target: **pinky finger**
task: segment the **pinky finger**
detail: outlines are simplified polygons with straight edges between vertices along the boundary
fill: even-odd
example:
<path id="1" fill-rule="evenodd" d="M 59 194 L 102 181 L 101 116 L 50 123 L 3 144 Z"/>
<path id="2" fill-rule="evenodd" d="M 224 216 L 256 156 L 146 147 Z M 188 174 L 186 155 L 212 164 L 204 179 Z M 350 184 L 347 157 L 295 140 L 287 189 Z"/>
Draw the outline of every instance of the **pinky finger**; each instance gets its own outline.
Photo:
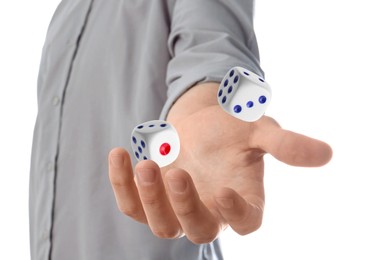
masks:
<path id="1" fill-rule="evenodd" d="M 215 199 L 218 209 L 220 213 L 234 231 L 241 235 L 245 235 L 255 231 L 260 228 L 262 223 L 264 203 L 263 199 L 257 198 L 253 198 L 251 202 L 245 199 L 232 189 L 228 188 L 223 188 L 216 194 Z"/>

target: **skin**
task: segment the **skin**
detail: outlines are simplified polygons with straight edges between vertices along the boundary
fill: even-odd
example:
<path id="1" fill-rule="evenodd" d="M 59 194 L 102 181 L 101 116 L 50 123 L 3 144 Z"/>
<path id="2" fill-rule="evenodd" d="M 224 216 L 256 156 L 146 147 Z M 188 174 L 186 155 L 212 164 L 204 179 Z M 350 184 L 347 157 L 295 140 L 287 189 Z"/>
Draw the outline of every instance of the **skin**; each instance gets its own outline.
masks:
<path id="1" fill-rule="evenodd" d="M 122 148 L 114 148 L 109 155 L 109 175 L 119 210 L 135 220 L 148 225 L 153 233 L 160 238 L 176 238 L 186 235 L 188 239 L 197 244 L 210 242 L 217 238 L 221 231 L 229 226 L 239 234 L 244 235 L 255 231 L 261 227 L 264 205 L 264 155 L 268 153 L 280 161 L 292 166 L 309 167 L 319 167 L 329 162 L 332 156 L 332 150 L 329 145 L 321 141 L 284 129 L 272 118 L 265 116 L 253 123 L 244 122 L 229 115 L 220 108 L 217 102 L 218 83 L 207 83 L 195 86 L 180 97 L 170 110 L 167 120 L 175 126 L 181 141 L 181 151 L 177 160 L 172 164 L 161 169 L 152 161 L 140 161 L 135 167 L 134 174 L 128 152 Z"/>

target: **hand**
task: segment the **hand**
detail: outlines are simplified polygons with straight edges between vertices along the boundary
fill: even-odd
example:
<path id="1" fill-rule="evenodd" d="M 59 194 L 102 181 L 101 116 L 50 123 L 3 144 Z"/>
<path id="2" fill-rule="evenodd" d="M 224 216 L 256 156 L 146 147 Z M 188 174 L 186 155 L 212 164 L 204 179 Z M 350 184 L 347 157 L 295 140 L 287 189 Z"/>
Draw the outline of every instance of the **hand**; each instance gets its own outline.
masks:
<path id="1" fill-rule="evenodd" d="M 184 234 L 194 243 L 206 243 L 214 240 L 223 229 L 229 226 L 238 233 L 244 235 L 256 230 L 261 226 L 264 204 L 264 188 L 263 184 L 264 164 L 263 156 L 268 153 L 286 164 L 296 166 L 322 166 L 330 160 L 332 153 L 331 148 L 325 143 L 281 128 L 275 120 L 266 116 L 253 123 L 244 122 L 230 116 L 214 103 L 217 85 L 197 87 L 186 93 L 173 107 L 168 118 L 175 126 L 179 134 L 181 142 L 181 150 L 179 158 L 172 164 L 161 169 L 153 161 L 142 161 L 135 166 L 135 181 L 129 156 L 125 149 L 117 148 L 112 150 L 109 156 L 110 165 L 109 174 L 119 209 L 125 214 L 140 222 L 148 224 L 154 234 L 162 238 L 177 238 Z M 194 97 L 203 97 L 192 108 L 190 104 Z"/>

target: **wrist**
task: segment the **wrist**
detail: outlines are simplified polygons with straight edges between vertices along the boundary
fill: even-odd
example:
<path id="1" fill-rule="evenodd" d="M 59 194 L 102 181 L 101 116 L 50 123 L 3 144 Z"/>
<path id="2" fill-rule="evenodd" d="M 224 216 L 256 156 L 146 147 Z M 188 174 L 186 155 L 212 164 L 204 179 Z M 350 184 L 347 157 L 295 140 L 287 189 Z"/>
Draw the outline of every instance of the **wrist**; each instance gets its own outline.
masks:
<path id="1" fill-rule="evenodd" d="M 218 106 L 217 96 L 217 92 L 219 87 L 219 83 L 215 82 L 207 82 L 195 86 L 191 88 L 180 97 L 172 106 L 169 112 L 167 117 L 167 121 L 174 123 L 179 120 L 210 106 Z"/>

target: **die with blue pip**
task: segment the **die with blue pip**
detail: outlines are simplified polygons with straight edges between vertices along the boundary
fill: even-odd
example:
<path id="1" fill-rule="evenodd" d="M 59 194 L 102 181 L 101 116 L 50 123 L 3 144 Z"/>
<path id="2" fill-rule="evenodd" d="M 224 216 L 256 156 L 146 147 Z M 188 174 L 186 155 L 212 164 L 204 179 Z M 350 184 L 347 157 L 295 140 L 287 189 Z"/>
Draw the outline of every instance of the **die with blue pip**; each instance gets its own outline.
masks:
<path id="1" fill-rule="evenodd" d="M 229 70 L 221 82 L 219 87 L 217 96 L 218 102 L 223 109 L 225 111 L 236 118 L 248 122 L 253 122 L 261 118 L 267 109 L 271 99 L 271 89 L 268 84 L 262 77 L 242 67 L 237 66 Z"/>

